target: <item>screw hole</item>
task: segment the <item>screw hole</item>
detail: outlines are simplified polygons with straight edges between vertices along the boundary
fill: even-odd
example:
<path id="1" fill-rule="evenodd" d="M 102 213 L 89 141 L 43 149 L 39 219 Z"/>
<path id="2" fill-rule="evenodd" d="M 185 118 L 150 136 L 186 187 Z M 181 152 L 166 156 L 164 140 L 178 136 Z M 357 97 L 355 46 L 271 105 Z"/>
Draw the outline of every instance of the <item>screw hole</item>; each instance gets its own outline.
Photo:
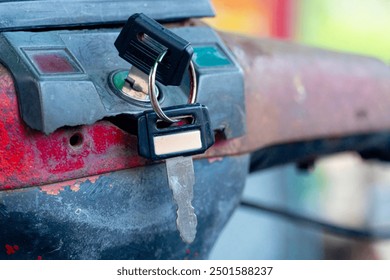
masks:
<path id="1" fill-rule="evenodd" d="M 83 136 L 79 133 L 76 133 L 72 135 L 69 140 L 69 144 L 73 147 L 78 147 L 82 144 L 83 140 Z"/>

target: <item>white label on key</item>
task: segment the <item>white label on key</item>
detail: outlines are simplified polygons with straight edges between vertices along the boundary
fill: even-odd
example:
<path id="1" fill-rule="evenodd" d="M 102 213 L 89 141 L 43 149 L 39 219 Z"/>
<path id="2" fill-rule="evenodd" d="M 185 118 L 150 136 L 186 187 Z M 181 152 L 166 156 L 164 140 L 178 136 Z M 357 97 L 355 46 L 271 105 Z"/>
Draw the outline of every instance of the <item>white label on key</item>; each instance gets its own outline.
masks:
<path id="1" fill-rule="evenodd" d="M 195 150 L 203 148 L 202 147 L 201 134 L 199 130 L 193 130 L 195 131 L 190 131 L 179 133 L 161 136 L 157 136 L 153 138 L 154 140 L 154 149 L 156 155 L 162 155 L 175 153 L 186 152 Z"/>

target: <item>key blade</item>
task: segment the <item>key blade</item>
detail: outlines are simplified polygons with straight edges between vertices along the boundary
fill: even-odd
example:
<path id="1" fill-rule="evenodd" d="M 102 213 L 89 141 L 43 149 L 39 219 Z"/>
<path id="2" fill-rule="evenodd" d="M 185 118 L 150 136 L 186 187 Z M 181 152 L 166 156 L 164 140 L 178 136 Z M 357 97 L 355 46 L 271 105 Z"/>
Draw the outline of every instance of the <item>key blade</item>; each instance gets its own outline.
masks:
<path id="1" fill-rule="evenodd" d="M 166 164 L 169 186 L 173 193 L 173 198 L 177 205 L 177 218 L 176 223 L 182 240 L 187 243 L 192 243 L 194 240 L 196 235 L 197 219 L 192 205 L 193 193 L 193 188 L 195 181 L 193 162 L 191 157 L 174 157 L 166 160 Z"/>

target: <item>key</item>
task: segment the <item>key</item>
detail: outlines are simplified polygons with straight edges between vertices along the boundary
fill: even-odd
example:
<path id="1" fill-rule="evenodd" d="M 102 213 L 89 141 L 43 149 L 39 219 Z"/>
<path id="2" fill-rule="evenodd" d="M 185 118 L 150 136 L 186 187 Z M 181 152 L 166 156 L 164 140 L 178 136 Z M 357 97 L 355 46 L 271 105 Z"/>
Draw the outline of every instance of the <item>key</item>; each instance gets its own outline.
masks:
<path id="1" fill-rule="evenodd" d="M 166 108 L 162 111 L 153 92 L 154 80 L 155 78 L 165 85 L 180 85 L 184 77 L 184 72 L 189 69 L 191 81 L 191 91 L 189 97 L 189 103 L 193 103 L 196 99 L 196 74 L 191 60 L 193 49 L 189 43 L 151 19 L 142 14 L 136 14 L 131 16 L 116 40 L 115 45 L 121 57 L 132 64 L 134 68 L 138 69 L 149 76 L 148 92 L 154 111 L 146 111 L 138 119 L 138 151 L 141 156 L 153 160 L 166 160 L 168 184 L 173 194 L 173 198 L 177 206 L 177 215 L 176 224 L 183 242 L 191 243 L 195 239 L 196 233 L 197 219 L 192 203 L 195 178 L 192 156 L 206 151 L 214 142 L 214 135 L 211 129 L 207 107 L 199 104 L 193 104 Z M 137 85 L 141 88 L 144 83 L 138 79 L 141 75 L 130 71 L 125 83 L 130 90 L 124 94 L 134 94 L 138 97 Z M 170 123 L 164 122 L 160 118 Z"/>
<path id="2" fill-rule="evenodd" d="M 166 165 L 168 181 L 169 186 L 172 191 L 174 200 L 177 206 L 177 217 L 176 222 L 177 228 L 183 241 L 187 243 L 192 243 L 196 235 L 197 219 L 192 205 L 193 193 L 193 187 L 195 183 L 195 177 L 192 158 L 192 155 L 203 153 L 214 144 L 214 135 L 211 129 L 207 107 L 199 104 L 186 105 L 164 108 L 164 111 L 169 117 L 180 120 L 176 123 L 170 124 L 160 121 L 157 115 L 154 111 L 146 111 L 138 120 L 138 147 L 140 155 L 150 159 L 157 160 L 166 159 Z"/>
<path id="3" fill-rule="evenodd" d="M 197 218 L 192 205 L 193 195 L 193 187 L 195 183 L 195 178 L 192 157 L 174 157 L 166 160 L 166 167 L 169 187 L 172 191 L 174 200 L 177 205 L 177 217 L 176 222 L 177 228 L 183 241 L 189 244 L 193 242 L 196 236 Z"/>
<path id="4" fill-rule="evenodd" d="M 164 108 L 164 112 L 167 116 L 181 121 L 172 124 L 168 124 L 160 120 L 155 111 L 145 111 L 138 119 L 138 151 L 140 156 L 154 160 L 160 160 L 178 156 L 187 156 L 204 153 L 210 147 L 214 144 L 214 135 L 210 125 L 210 120 L 207 107 L 200 104 L 188 104 Z"/>
<path id="5" fill-rule="evenodd" d="M 135 100 L 143 102 L 150 102 L 148 91 L 148 76 L 141 71 L 137 67 L 132 67 L 128 73 L 123 83 L 122 89 L 118 87 L 121 93 L 121 96 L 125 98 L 125 100 L 130 97 L 130 100 Z M 159 90 L 157 86 L 155 86 L 155 90 L 157 98 L 159 95 Z"/>
<path id="6" fill-rule="evenodd" d="M 156 61 L 158 57 L 162 52 L 167 51 L 167 53 L 164 57 L 159 66 L 156 77 L 158 81 L 165 85 L 180 85 L 187 70 L 193 53 L 193 49 L 189 42 L 178 36 L 158 23 L 154 20 L 141 13 L 131 16 L 121 31 L 114 44 L 118 51 L 120 57 L 139 69 L 146 74 L 149 74 L 150 70 Z"/>

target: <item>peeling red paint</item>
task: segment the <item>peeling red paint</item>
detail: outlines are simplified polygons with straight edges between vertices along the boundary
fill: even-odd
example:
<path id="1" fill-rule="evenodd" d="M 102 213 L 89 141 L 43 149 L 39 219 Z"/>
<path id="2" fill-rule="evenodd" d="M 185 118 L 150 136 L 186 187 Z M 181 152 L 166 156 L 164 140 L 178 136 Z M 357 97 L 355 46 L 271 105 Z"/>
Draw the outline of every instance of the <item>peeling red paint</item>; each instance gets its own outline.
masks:
<path id="1" fill-rule="evenodd" d="M 49 195 L 59 195 L 61 191 L 64 191 L 66 187 L 69 187 L 71 191 L 76 192 L 80 190 L 80 185 L 88 180 L 92 183 L 95 183 L 96 181 L 100 176 L 90 176 L 92 177 L 88 177 L 72 180 L 70 180 L 53 184 L 42 186 L 40 188 L 41 191 L 44 192 Z"/>
<path id="2" fill-rule="evenodd" d="M 46 186 L 39 187 L 42 192 L 44 192 L 49 195 L 57 195 L 66 188 L 61 184 L 63 183 L 57 183 L 59 184 L 54 184 Z"/>
<path id="3" fill-rule="evenodd" d="M 91 176 L 87 178 L 85 179 L 87 179 L 92 183 L 96 183 L 96 181 L 101 177 L 99 176 Z"/>
<path id="4" fill-rule="evenodd" d="M 70 189 L 74 192 L 76 192 L 80 190 L 80 183 L 75 183 L 74 185 L 70 186 Z"/>
<path id="5" fill-rule="evenodd" d="M 14 246 L 7 244 L 6 243 L 5 247 L 7 255 L 11 255 L 17 253 L 15 252 L 19 250 L 19 246 L 17 245 L 12 245 Z"/>
<path id="6" fill-rule="evenodd" d="M 0 185 L 0 190 L 5 190 L 31 186 L 37 186 L 46 185 L 42 190 L 50 194 L 57 194 L 62 191 L 64 186 L 71 186 L 71 190 L 76 191 L 81 187 L 75 183 L 55 183 L 115 171 L 145 165 L 146 160 L 139 157 L 137 151 L 137 140 L 135 136 L 131 136 L 109 122 L 102 121 L 90 126 L 83 126 L 76 129 L 72 128 L 60 129 L 49 135 L 45 135 L 38 131 L 29 128 L 20 118 L 16 94 L 11 76 L 7 70 L 0 65 Z M 70 145 L 69 140 L 76 133 L 81 133 L 83 141 L 77 148 Z M 45 184 L 54 184 L 49 187 Z"/>

